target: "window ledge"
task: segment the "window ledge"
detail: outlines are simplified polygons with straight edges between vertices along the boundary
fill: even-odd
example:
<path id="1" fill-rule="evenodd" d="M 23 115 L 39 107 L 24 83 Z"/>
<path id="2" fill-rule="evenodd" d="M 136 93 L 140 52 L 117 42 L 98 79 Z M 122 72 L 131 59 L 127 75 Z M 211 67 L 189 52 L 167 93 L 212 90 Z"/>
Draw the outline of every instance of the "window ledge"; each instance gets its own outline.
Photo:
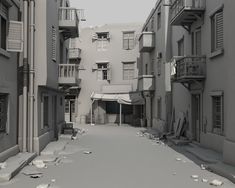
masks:
<path id="1" fill-rule="evenodd" d="M 5 50 L 1 48 L 0 49 L 0 55 L 6 57 L 6 58 L 10 58 L 10 53 Z"/>
<path id="2" fill-rule="evenodd" d="M 213 52 L 209 55 L 209 59 L 210 57 L 211 59 L 224 54 L 224 49 L 222 48 L 223 49 L 219 49 Z"/>

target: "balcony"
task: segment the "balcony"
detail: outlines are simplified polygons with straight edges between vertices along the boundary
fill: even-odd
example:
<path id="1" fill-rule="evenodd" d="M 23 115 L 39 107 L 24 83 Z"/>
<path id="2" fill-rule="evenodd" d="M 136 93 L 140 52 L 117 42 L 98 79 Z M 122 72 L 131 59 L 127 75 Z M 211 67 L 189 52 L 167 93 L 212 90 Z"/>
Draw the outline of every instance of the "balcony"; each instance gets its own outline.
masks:
<path id="1" fill-rule="evenodd" d="M 189 83 L 193 81 L 203 81 L 206 77 L 206 57 L 204 56 L 187 56 L 178 59 L 175 61 L 175 65 L 176 71 L 172 78 L 174 82 Z"/>
<path id="2" fill-rule="evenodd" d="M 155 79 L 154 75 L 143 75 L 139 77 L 138 80 L 138 87 L 139 91 L 153 91 L 155 90 L 154 79 L 155 81 L 154 77 Z"/>
<path id="3" fill-rule="evenodd" d="M 190 25 L 197 20 L 201 18 L 204 13 L 205 9 L 205 0 L 176 0 L 172 3 L 171 8 L 171 22 L 170 20 L 171 25 L 175 25 L 188 26 Z"/>
<path id="4" fill-rule="evenodd" d="M 153 32 L 142 32 L 142 33 L 139 39 L 139 51 L 142 52 L 151 52 L 155 47 L 155 33 Z"/>
<path id="5" fill-rule="evenodd" d="M 78 74 L 79 72 L 79 66 L 76 64 L 59 64 L 59 84 L 62 85 L 66 85 L 75 86 L 79 85 L 80 81 Z"/>
<path id="6" fill-rule="evenodd" d="M 78 16 L 77 9 L 68 7 L 60 7 L 59 10 L 59 27 L 63 34 L 66 39 L 71 38 L 75 38 L 79 36 L 79 30 L 78 26 L 79 22 L 79 18 Z"/>
<path id="7" fill-rule="evenodd" d="M 69 59 L 75 59 L 73 60 L 80 59 L 81 59 L 81 49 L 77 48 L 70 48 L 69 51 Z"/>

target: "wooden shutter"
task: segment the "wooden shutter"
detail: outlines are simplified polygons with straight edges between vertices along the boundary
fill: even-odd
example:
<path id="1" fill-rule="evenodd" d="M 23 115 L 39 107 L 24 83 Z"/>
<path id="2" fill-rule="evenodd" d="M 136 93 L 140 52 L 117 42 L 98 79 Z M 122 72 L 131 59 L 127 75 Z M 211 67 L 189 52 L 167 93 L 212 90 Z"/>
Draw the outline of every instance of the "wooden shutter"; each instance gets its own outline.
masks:
<path id="1" fill-rule="evenodd" d="M 111 81 L 112 77 L 112 71 L 111 66 L 112 65 L 108 64 L 107 71 L 107 80 L 110 81 Z"/>
<path id="2" fill-rule="evenodd" d="M 54 26 L 52 26 L 52 60 L 56 61 L 56 30 Z"/>
<path id="3" fill-rule="evenodd" d="M 7 51 L 14 52 L 22 52 L 23 50 L 23 22 L 13 21 L 9 21 L 9 28 L 7 40 Z"/>
<path id="4" fill-rule="evenodd" d="M 215 22 L 216 26 L 215 24 L 216 29 L 215 27 L 216 33 L 215 31 L 216 37 L 216 42 L 215 40 L 216 45 L 216 49 L 220 49 L 223 48 L 223 11 L 221 11 L 215 14 Z"/>

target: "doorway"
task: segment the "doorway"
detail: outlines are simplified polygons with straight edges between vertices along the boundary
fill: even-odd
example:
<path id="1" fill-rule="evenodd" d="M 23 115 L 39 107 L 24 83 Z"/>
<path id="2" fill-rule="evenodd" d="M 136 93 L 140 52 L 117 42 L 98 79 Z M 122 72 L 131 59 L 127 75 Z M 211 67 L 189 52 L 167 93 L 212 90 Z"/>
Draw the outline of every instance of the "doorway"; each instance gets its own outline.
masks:
<path id="1" fill-rule="evenodd" d="M 65 121 L 68 122 L 75 122 L 75 99 L 65 99 Z"/>
<path id="2" fill-rule="evenodd" d="M 192 97 L 192 136 L 194 141 L 199 142 L 200 142 L 201 123 L 201 95 L 199 94 L 193 94 Z"/>

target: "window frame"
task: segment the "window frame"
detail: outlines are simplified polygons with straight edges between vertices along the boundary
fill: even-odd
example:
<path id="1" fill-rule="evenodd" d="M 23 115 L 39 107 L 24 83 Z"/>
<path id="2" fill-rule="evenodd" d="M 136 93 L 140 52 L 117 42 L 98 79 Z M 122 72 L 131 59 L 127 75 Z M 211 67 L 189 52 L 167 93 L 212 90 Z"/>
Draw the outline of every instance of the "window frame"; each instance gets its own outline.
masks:
<path id="1" fill-rule="evenodd" d="M 7 51 L 7 36 L 9 25 L 9 6 L 6 4 L 2 2 L 0 2 L 0 6 L 5 6 L 7 13 L 6 11 L 6 15 L 3 15 L 1 11 L 0 12 L 0 50 L 4 52 L 3 53 Z M 3 18 L 6 22 L 5 29 L 6 29 L 5 34 L 5 48 L 2 48 L 2 20 Z"/>
<path id="2" fill-rule="evenodd" d="M 219 135 L 224 135 L 224 97 L 221 93 L 221 95 L 211 95 L 212 101 L 212 133 Z M 218 113 L 216 110 L 217 106 L 215 105 L 218 105 L 214 103 L 216 103 L 216 98 L 218 99 L 219 97 L 220 103 L 220 109 Z M 220 125 L 215 124 L 217 120 L 216 121 L 216 116 L 220 115 L 219 116 L 221 117 L 219 117 L 221 122 L 220 121 Z"/>
<path id="3" fill-rule="evenodd" d="M 213 54 L 218 55 L 223 53 L 224 47 L 224 13 L 223 6 L 219 8 L 211 14 L 210 13 L 211 30 L 211 51 L 212 55 L 211 55 L 213 58 Z M 217 29 L 222 29 L 222 42 L 221 46 L 218 46 L 217 42 L 218 36 L 216 35 L 217 31 Z M 220 14 L 222 14 L 222 28 L 218 28 L 217 25 L 218 17 L 216 17 Z"/>
<path id="4" fill-rule="evenodd" d="M 123 63 L 122 67 L 123 65 L 123 72 L 122 70 L 123 74 L 123 80 L 133 80 L 135 76 L 135 62 L 133 61 L 129 61 L 131 62 L 121 62 Z M 125 67 L 125 65 L 132 65 L 133 67 L 132 68 L 128 67 Z M 130 70 L 132 72 L 132 76 L 131 77 Z M 126 73 L 128 73 L 126 78 L 125 72 Z"/>
<path id="5" fill-rule="evenodd" d="M 9 133 L 9 118 L 10 120 L 9 115 L 10 117 L 9 108 L 9 94 L 7 93 L 0 93 L 0 99 L 1 101 L 1 97 L 6 98 L 2 100 L 6 100 L 3 102 L 5 103 L 3 108 L 5 108 L 4 117 L 5 115 L 4 119 L 5 123 L 4 121 L 4 128 L 2 129 L 0 129 L 0 134 L 4 134 Z M 1 113 L 0 111 L 0 115 L 1 117 Z"/>
<path id="6" fill-rule="evenodd" d="M 135 31 L 124 31 L 123 34 L 123 49 L 126 50 L 133 50 L 135 47 Z M 132 44 L 133 44 L 132 46 L 130 41 L 134 41 L 133 42 Z M 133 37 L 129 36 L 132 34 L 133 34 Z M 126 43 L 125 42 L 127 41 L 127 46 L 125 46 Z M 125 35 L 127 35 L 126 39 L 125 36 Z"/>
<path id="7" fill-rule="evenodd" d="M 100 81 L 108 81 L 108 74 L 109 66 L 109 62 L 98 62 L 100 63 L 96 63 L 97 67 L 97 80 Z M 99 73 L 101 73 L 101 75 L 102 79 L 99 79 Z M 106 64 L 106 68 L 105 66 Z M 102 67 L 99 67 L 100 66 Z"/>

